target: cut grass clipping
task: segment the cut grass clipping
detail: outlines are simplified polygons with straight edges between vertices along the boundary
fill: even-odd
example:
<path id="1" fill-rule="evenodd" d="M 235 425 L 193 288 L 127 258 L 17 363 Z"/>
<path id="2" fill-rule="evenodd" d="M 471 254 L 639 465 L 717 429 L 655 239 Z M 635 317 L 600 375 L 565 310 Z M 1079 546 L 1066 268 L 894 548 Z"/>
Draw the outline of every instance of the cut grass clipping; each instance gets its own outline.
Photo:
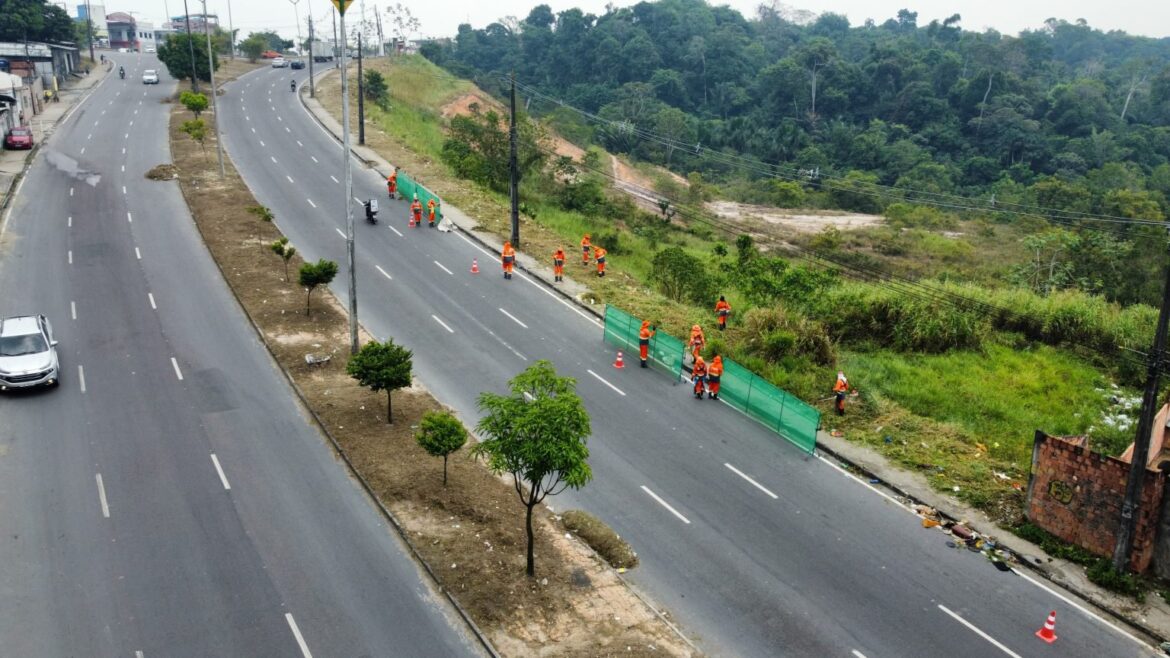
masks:
<path id="1" fill-rule="evenodd" d="M 565 528 L 579 537 L 602 557 L 611 567 L 629 569 L 638 565 L 638 557 L 630 545 L 602 521 L 590 514 L 579 510 L 568 510 L 560 516 Z"/>

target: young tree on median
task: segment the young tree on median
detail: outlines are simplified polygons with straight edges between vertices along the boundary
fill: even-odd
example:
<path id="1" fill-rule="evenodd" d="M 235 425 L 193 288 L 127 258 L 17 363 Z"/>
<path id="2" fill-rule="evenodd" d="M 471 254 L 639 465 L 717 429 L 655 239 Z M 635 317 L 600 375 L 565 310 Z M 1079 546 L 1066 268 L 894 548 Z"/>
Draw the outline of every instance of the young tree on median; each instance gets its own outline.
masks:
<path id="1" fill-rule="evenodd" d="M 267 46 L 267 41 L 261 37 L 253 34 L 239 44 L 239 48 L 248 59 L 250 63 L 254 63 L 260 58 Z"/>
<path id="2" fill-rule="evenodd" d="M 526 507 L 527 557 L 527 576 L 534 577 L 534 538 L 532 519 L 534 507 L 550 495 L 556 495 L 568 487 L 579 489 L 592 479 L 591 469 L 586 461 L 589 453 L 585 443 L 591 433 L 589 417 L 580 398 L 575 392 L 576 380 L 558 376 L 550 361 L 540 360 L 511 380 L 509 396 L 484 391 L 478 398 L 479 409 L 486 414 L 475 429 L 487 438 L 472 448 L 472 455 L 484 457 L 489 468 L 497 474 L 508 473 L 512 475 L 516 492 Z"/>
<path id="3" fill-rule="evenodd" d="M 183 91 L 180 95 L 180 102 L 190 111 L 194 114 L 196 119 L 200 119 L 200 114 L 207 109 L 209 103 L 207 96 L 201 93 L 187 91 Z"/>
<path id="4" fill-rule="evenodd" d="M 206 124 L 200 119 L 185 121 L 180 125 L 180 130 L 185 133 L 193 140 L 199 144 L 206 159 L 206 150 L 205 146 L 206 134 Z"/>
<path id="5" fill-rule="evenodd" d="M 282 237 L 270 244 L 270 248 L 275 254 L 283 259 L 285 271 L 285 281 L 289 281 L 288 263 L 297 252 L 295 247 L 290 245 L 287 237 Z"/>
<path id="6" fill-rule="evenodd" d="M 408 349 L 394 343 L 389 337 L 385 342 L 370 341 L 349 359 L 346 368 L 347 373 L 361 384 L 375 392 L 383 390 L 387 391 L 387 415 L 388 423 L 392 423 L 392 402 L 391 395 L 394 390 L 411 386 L 412 352 Z"/>
<path id="7" fill-rule="evenodd" d="M 311 315 L 311 294 L 319 285 L 328 285 L 335 277 L 338 271 L 338 265 L 334 262 L 321 259 L 314 263 L 302 263 L 299 272 L 299 282 L 301 286 L 305 287 L 307 292 L 306 309 L 307 315 Z"/>
<path id="8" fill-rule="evenodd" d="M 427 412 L 422 418 L 419 429 L 415 435 L 416 441 L 430 455 L 443 457 L 443 485 L 447 485 L 447 467 L 449 454 L 458 450 L 466 443 L 467 433 L 461 422 L 451 414 L 446 412 Z"/>

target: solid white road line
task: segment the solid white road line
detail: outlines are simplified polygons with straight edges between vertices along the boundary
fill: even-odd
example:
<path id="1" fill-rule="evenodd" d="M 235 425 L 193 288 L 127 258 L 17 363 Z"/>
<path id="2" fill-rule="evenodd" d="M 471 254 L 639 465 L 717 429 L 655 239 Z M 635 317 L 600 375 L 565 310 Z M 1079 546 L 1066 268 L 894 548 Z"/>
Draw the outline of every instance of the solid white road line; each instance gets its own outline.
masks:
<path id="1" fill-rule="evenodd" d="M 214 453 L 211 453 L 210 457 L 220 478 L 225 490 L 230 490 L 231 488 L 219 461 Z"/>
<path id="2" fill-rule="evenodd" d="M 726 463 L 723 465 L 769 496 L 774 499 L 778 499 L 778 496 L 760 484 L 752 478 L 742 472 L 730 464 Z"/>
<path id="3" fill-rule="evenodd" d="M 344 232 L 339 228 L 334 227 L 336 228 L 335 229 L 343 239 L 347 239 L 346 233 Z"/>
<path id="4" fill-rule="evenodd" d="M 437 322 L 445 329 L 450 333 L 454 333 L 454 331 L 445 323 L 439 318 L 435 315 L 432 314 L 432 318 Z"/>
<path id="5" fill-rule="evenodd" d="M 67 254 L 68 258 L 68 264 L 72 265 L 73 261 L 73 257 L 72 252 L 70 249 Z"/>
<path id="6" fill-rule="evenodd" d="M 71 301 L 70 303 L 71 307 L 71 316 L 73 320 L 77 319 L 76 305 L 75 301 Z"/>
<path id="7" fill-rule="evenodd" d="M 1017 575 L 1076 609 L 1082 613 L 1121 635 L 1128 638 L 1145 649 L 1149 648 L 1148 644 L 1127 631 L 1055 590 L 1029 576 L 1018 569 L 1012 569 Z"/>
<path id="8" fill-rule="evenodd" d="M 436 260 L 432 261 L 440 268 L 449 274 L 453 276 L 453 272 L 451 271 L 443 265 Z"/>
<path id="9" fill-rule="evenodd" d="M 78 378 L 81 392 L 84 393 L 86 392 L 86 385 L 85 383 L 83 366 L 78 364 Z"/>
<path id="10" fill-rule="evenodd" d="M 917 516 L 917 513 L 905 504 L 869 483 L 842 468 L 828 459 L 819 454 L 815 455 L 819 460 L 833 468 L 842 474 L 890 501 L 894 503 L 897 507 L 902 509 L 913 515 Z"/>
<path id="11" fill-rule="evenodd" d="M 642 485 L 640 488 L 660 504 L 682 521 L 687 524 L 691 523 L 688 519 L 676 510 L 670 505 L 646 486 Z"/>
<path id="12" fill-rule="evenodd" d="M 127 214 L 128 222 L 132 223 L 132 215 L 128 210 Z"/>
<path id="13" fill-rule="evenodd" d="M 98 490 L 101 509 L 104 518 L 109 518 L 110 516 L 109 508 L 103 482 L 102 475 L 99 473 L 96 474 L 96 482 Z"/>
<path id="14" fill-rule="evenodd" d="M 503 308 L 498 308 L 499 311 L 508 317 L 525 329 L 529 328 L 526 324 L 511 314 Z"/>
<path id="15" fill-rule="evenodd" d="M 153 310 L 157 310 L 157 306 L 154 297 L 153 298 L 153 293 L 149 292 L 148 293 L 148 297 L 151 307 Z"/>
<path id="16" fill-rule="evenodd" d="M 938 608 L 974 632 L 1006 654 L 1015 658 L 1021 658 L 1018 654 L 1012 651 L 995 639 L 954 612 L 939 603 Z"/>
<path id="17" fill-rule="evenodd" d="M 389 274 L 379 266 L 375 265 L 376 269 L 384 276 L 389 280 L 392 280 L 392 278 L 390 274 Z"/>
<path id="18" fill-rule="evenodd" d="M 180 368 L 175 357 L 171 357 L 171 361 L 175 372 L 178 379 L 181 381 L 183 380 L 183 376 L 181 372 Z"/>
<path id="19" fill-rule="evenodd" d="M 296 640 L 304 658 L 313 658 L 306 643 L 291 613 L 286 613 L 285 617 Z"/>
<path id="20" fill-rule="evenodd" d="M 317 208 L 316 204 L 310 199 L 306 199 L 309 204 L 310 205 L 314 208 Z"/>
<path id="21" fill-rule="evenodd" d="M 291 183 L 289 184 L 295 184 L 294 180 L 288 175 L 286 175 L 286 179 Z"/>
<path id="22" fill-rule="evenodd" d="M 339 181 L 332 175 L 330 175 L 330 177 L 335 183 L 339 184 Z"/>
<path id="23" fill-rule="evenodd" d="M 389 229 L 394 232 L 400 237 L 405 237 L 402 233 L 392 226 L 388 226 Z"/>
<path id="24" fill-rule="evenodd" d="M 624 392 L 606 380 L 590 369 L 588 369 L 587 372 L 600 381 L 621 395 L 626 396 Z"/>
<path id="25" fill-rule="evenodd" d="M 135 247 L 136 258 L 140 261 L 142 257 L 141 255 L 139 247 Z"/>

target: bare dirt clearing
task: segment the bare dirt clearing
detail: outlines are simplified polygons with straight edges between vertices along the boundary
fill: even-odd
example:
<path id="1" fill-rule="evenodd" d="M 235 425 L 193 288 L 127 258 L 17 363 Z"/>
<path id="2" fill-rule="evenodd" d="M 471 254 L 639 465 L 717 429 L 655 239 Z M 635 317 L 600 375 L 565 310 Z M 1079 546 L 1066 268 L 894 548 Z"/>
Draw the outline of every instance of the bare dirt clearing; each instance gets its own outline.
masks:
<path id="1" fill-rule="evenodd" d="M 870 228 L 883 224 L 885 219 L 880 216 L 854 213 L 801 213 L 779 208 L 760 206 L 730 201 L 710 201 L 705 207 L 719 218 L 740 221 L 747 219 L 762 220 L 765 224 L 786 228 L 798 233 L 819 233 L 829 226 L 843 231 Z"/>

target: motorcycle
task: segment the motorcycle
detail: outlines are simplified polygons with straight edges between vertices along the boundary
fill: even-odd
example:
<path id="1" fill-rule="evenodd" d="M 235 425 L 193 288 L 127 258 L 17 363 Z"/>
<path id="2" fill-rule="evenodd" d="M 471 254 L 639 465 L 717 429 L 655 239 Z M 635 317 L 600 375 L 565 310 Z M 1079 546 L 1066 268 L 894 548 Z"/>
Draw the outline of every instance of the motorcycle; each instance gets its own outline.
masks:
<path id="1" fill-rule="evenodd" d="M 290 91 L 295 93 L 296 89 L 296 84 L 295 79 L 294 81 L 290 81 Z"/>
<path id="2" fill-rule="evenodd" d="M 367 222 L 373 224 L 377 223 L 378 204 L 376 199 L 371 199 L 363 203 Z"/>
<path id="3" fill-rule="evenodd" d="M 119 68 L 119 75 L 121 79 L 124 79 L 125 77 L 125 73 L 124 69 Z"/>

